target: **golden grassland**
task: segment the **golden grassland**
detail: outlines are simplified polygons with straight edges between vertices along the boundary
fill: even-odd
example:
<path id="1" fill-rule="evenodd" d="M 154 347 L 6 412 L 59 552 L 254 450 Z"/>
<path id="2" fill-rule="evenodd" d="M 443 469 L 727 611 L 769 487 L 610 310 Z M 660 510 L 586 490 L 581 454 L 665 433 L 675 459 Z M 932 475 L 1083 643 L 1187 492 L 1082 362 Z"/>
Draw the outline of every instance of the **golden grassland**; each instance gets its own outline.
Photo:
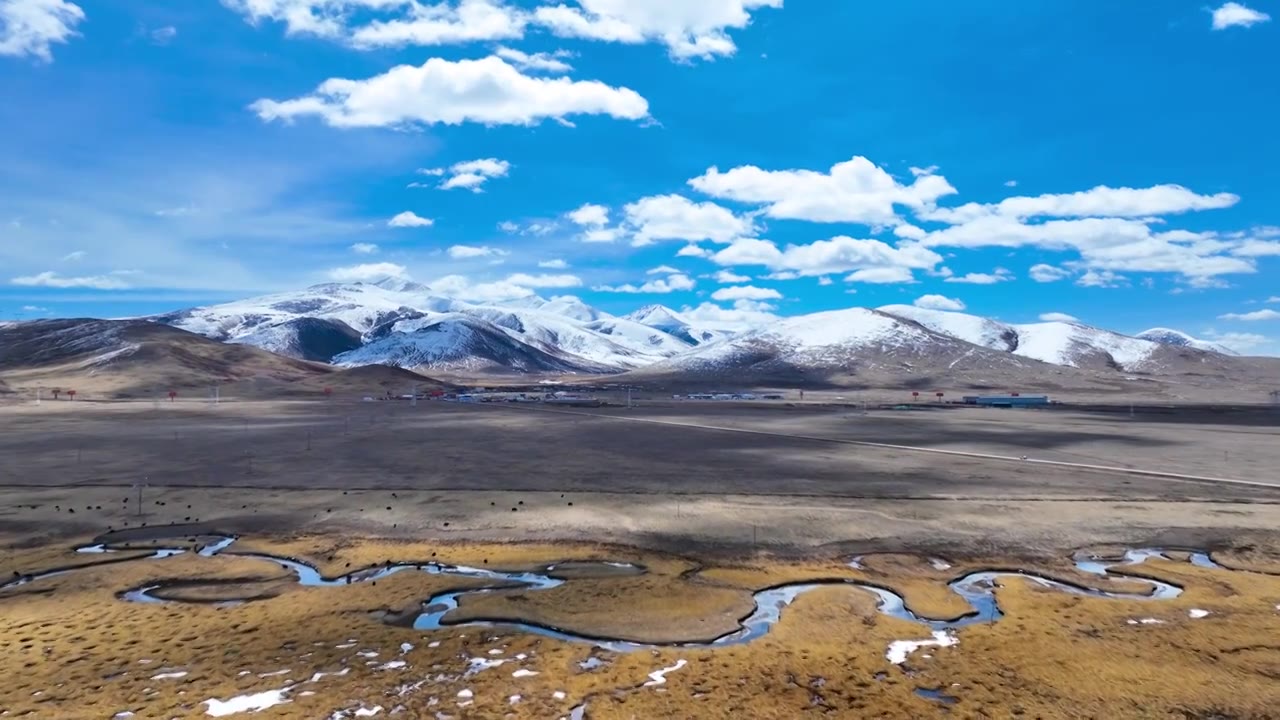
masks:
<path id="1" fill-rule="evenodd" d="M 873 596 L 851 587 L 822 587 L 798 598 L 771 632 L 753 643 L 707 650 L 673 647 L 619 654 L 499 627 L 466 626 L 426 632 L 379 623 L 370 611 L 412 608 L 434 593 L 486 583 L 473 579 L 405 572 L 371 583 L 329 588 L 298 588 L 274 563 L 231 555 L 203 558 L 188 554 L 157 561 L 122 563 L 87 569 L 0 592 L 0 711 L 9 717 L 106 718 L 128 709 L 140 718 L 204 717 L 204 700 L 288 688 L 287 701 L 251 717 L 324 718 L 341 709 L 402 707 L 406 717 L 560 718 L 585 701 L 587 718 L 798 718 L 813 712 L 838 717 L 1041 717 L 1266 718 L 1280 713 L 1280 576 L 1198 568 L 1184 562 L 1150 561 L 1136 571 L 1185 586 L 1183 596 L 1170 601 L 1130 601 L 1073 596 L 1019 580 L 1005 581 L 997 592 L 1006 618 L 959 630 L 955 647 L 920 649 L 898 668 L 884 658 L 889 642 L 929 637 L 922 626 L 878 614 Z M 436 561 L 506 569 L 534 568 L 572 559 L 643 563 L 647 574 L 578 578 L 555 589 L 502 591 L 463 599 L 463 612 L 508 615 L 602 635 L 647 632 L 673 639 L 714 636 L 751 610 L 750 590 L 783 582 L 819 578 L 856 578 L 897 589 L 920 614 L 950 616 L 966 610 L 944 584 L 970 567 L 1027 566 L 998 558 L 963 561 L 944 571 L 906 554 L 863 558 L 866 570 L 853 570 L 842 560 L 757 559 L 700 566 L 691 560 L 604 546 L 437 544 L 302 537 L 241 539 L 231 551 L 268 551 L 314 562 L 329 576 L 390 561 Z M 115 593 L 160 579 L 222 579 L 229 583 L 173 589 L 187 598 L 220 599 L 270 590 L 274 598 L 233 606 L 125 604 Z M 0 552 L 4 573 L 94 560 L 57 545 L 23 548 L 11 544 Z M 958 700 L 950 707 L 916 695 L 918 688 L 938 689 Z M 1069 560 L 1034 568 L 1071 581 Z M 644 686 L 651 673 L 684 660 L 660 685 Z M 1256 553 L 1250 564 L 1266 568 L 1275 559 Z M 593 656 L 605 664 L 589 670 L 578 665 Z M 477 671 L 473 658 L 502 664 Z M 539 673 L 515 678 L 516 669 Z"/>

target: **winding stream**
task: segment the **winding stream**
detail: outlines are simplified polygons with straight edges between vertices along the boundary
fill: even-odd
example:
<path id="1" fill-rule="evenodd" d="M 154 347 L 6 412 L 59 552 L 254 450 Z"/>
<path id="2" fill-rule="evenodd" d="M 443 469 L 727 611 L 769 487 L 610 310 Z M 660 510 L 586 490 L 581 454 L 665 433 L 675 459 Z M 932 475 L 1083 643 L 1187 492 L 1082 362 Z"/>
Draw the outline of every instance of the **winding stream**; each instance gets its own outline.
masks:
<path id="1" fill-rule="evenodd" d="M 1168 600 L 1181 595 L 1182 588 L 1164 581 L 1112 571 L 1141 564 L 1151 559 L 1169 559 L 1164 549 L 1132 549 L 1120 559 L 1106 559 L 1080 552 L 1073 558 L 1078 571 L 1101 577 L 1118 578 L 1147 585 L 1148 591 L 1137 593 L 1098 590 L 1022 570 L 993 569 L 970 572 L 948 582 L 949 587 L 972 608 L 959 618 L 936 619 L 919 616 L 908 608 L 903 597 L 892 590 L 860 580 L 839 578 L 785 584 L 754 592 L 755 610 L 733 631 L 706 642 L 638 643 L 615 638 L 590 636 L 555 627 L 509 619 L 450 621 L 447 614 L 458 608 L 460 597 L 506 590 L 543 591 L 573 581 L 553 576 L 555 564 L 540 571 L 508 572 L 434 562 L 389 564 L 326 578 L 316 567 L 295 559 L 263 553 L 239 553 L 228 551 L 235 541 L 234 536 L 204 535 L 205 544 L 191 547 L 201 558 L 222 555 L 257 559 L 278 565 L 291 573 L 299 585 L 310 587 L 331 587 L 375 581 L 406 571 L 492 581 L 491 586 L 439 593 L 424 601 L 411 626 L 418 630 L 499 625 L 563 641 L 589 643 L 618 653 L 663 647 L 708 648 L 748 643 L 766 634 L 780 618 L 782 611 L 801 595 L 819 587 L 846 586 L 876 595 L 879 613 L 917 623 L 933 631 L 950 630 L 978 623 L 995 622 L 1003 616 L 994 592 L 999 580 L 1016 576 L 1057 591 L 1090 597 L 1132 600 Z M 102 543 L 75 548 L 81 554 L 104 554 L 152 548 L 152 553 L 139 558 L 108 560 L 75 568 L 59 568 L 21 576 L 0 585 L 1 590 L 111 562 L 132 562 L 161 559 L 193 551 L 180 547 L 139 548 Z M 186 600 L 160 597 L 155 594 L 168 584 L 155 583 L 120 592 L 121 600 L 144 603 L 209 603 L 204 600 Z M 1190 552 L 1188 561 L 1199 567 L 1222 569 L 1205 552 Z M 643 567 L 622 563 L 598 563 L 616 570 L 645 572 Z M 200 581 L 181 581 L 184 587 L 198 586 Z M 226 605 L 238 603 L 233 599 L 215 604 Z"/>

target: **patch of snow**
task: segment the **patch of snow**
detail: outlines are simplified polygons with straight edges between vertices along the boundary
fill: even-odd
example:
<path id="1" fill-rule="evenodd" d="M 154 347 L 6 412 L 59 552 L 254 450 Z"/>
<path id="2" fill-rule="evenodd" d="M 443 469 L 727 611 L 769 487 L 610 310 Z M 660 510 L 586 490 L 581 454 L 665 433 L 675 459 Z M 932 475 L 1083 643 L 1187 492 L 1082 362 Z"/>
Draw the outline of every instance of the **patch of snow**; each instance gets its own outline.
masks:
<path id="1" fill-rule="evenodd" d="M 539 675 L 539 672 L 525 669 L 522 668 L 517 670 L 512 673 L 512 677 L 517 678 L 531 677 Z"/>
<path id="2" fill-rule="evenodd" d="M 1189 610 L 1189 617 L 1193 619 L 1200 619 L 1208 616 L 1210 613 L 1209 611 L 1201 609 L 1194 608 Z"/>
<path id="3" fill-rule="evenodd" d="M 457 697 L 461 699 L 469 699 L 474 697 L 473 691 L 469 689 L 463 689 L 457 693 Z"/>
<path id="4" fill-rule="evenodd" d="M 929 561 L 930 565 L 936 570 L 943 571 L 951 569 L 952 565 L 938 558 L 930 558 Z"/>
<path id="5" fill-rule="evenodd" d="M 188 675 L 188 671 L 173 671 L 169 672 L 163 672 L 152 676 L 151 679 L 155 680 L 168 679 L 176 679 L 184 677 Z"/>
<path id="6" fill-rule="evenodd" d="M 1164 624 L 1164 621 L 1156 618 L 1143 618 L 1139 619 L 1132 619 L 1126 620 L 1127 624 L 1134 625 L 1142 624 L 1147 625 Z"/>
<path id="7" fill-rule="evenodd" d="M 897 665 L 903 664 L 910 654 L 924 647 L 947 647 L 956 645 L 958 641 L 954 635 L 946 631 L 933 631 L 931 639 L 918 641 L 906 640 L 893 641 L 888 647 L 885 658 L 891 663 Z"/>
<path id="8" fill-rule="evenodd" d="M 441 641 L 433 641 L 429 643 L 428 644 L 428 648 L 437 648 L 441 645 Z"/>
<path id="9" fill-rule="evenodd" d="M 650 680 L 644 683 L 644 686 L 654 686 L 666 684 L 666 674 L 681 669 L 686 666 L 687 662 L 685 659 L 679 659 L 675 665 L 651 672 L 648 676 Z"/>
<path id="10" fill-rule="evenodd" d="M 258 678 L 264 678 L 284 675 L 290 672 L 290 668 L 286 668 L 281 670 L 265 673 L 258 674 Z"/>
<path id="11" fill-rule="evenodd" d="M 292 686 L 276 690 L 270 690 L 252 694 L 236 696 L 224 701 L 216 699 L 205 700 L 203 704 L 207 705 L 206 715 L 220 717 L 245 712 L 254 712 L 264 710 L 274 706 L 291 702 L 286 696 Z"/>
<path id="12" fill-rule="evenodd" d="M 414 649 L 414 645 L 410 643 L 405 642 L 400 645 L 400 651 L 401 655 L 406 654 Z"/>
<path id="13" fill-rule="evenodd" d="M 344 676 L 350 672 L 350 668 L 344 668 L 340 670 L 332 672 L 315 672 L 308 681 L 314 683 L 328 676 Z"/>
<path id="14" fill-rule="evenodd" d="M 492 659 L 480 657 L 473 657 L 468 660 L 468 668 L 465 675 L 472 675 L 482 671 L 500 666 L 507 662 L 507 659 Z"/>
<path id="15" fill-rule="evenodd" d="M 371 717 L 377 715 L 383 710 L 382 706 L 378 705 L 371 708 L 366 708 L 362 707 L 354 711 L 355 717 Z"/>
<path id="16" fill-rule="evenodd" d="M 509 704 L 514 705 L 520 702 L 522 696 L 518 694 L 514 694 L 516 695 L 512 695 L 508 698 Z"/>
<path id="17" fill-rule="evenodd" d="M 392 660 L 377 666 L 375 669 L 380 671 L 401 669 L 407 667 L 407 663 L 402 660 Z"/>
<path id="18" fill-rule="evenodd" d="M 562 700 L 566 698 L 566 693 L 563 691 L 555 691 L 552 695 L 553 699 Z"/>

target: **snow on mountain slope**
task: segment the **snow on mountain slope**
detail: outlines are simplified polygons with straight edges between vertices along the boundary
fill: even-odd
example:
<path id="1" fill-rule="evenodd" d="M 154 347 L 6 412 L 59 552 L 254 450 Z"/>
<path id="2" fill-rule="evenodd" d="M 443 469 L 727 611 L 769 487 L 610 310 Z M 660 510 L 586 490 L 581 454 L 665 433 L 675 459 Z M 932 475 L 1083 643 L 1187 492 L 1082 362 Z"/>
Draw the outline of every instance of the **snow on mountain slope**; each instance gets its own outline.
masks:
<path id="1" fill-rule="evenodd" d="M 354 350 L 336 356 L 333 361 L 340 366 L 357 366 L 375 364 L 387 364 L 409 369 L 421 368 L 440 370 L 478 372 L 606 372 L 614 369 L 562 354 L 552 354 L 520 341 L 501 328 L 485 320 L 458 313 L 422 317 L 398 323 L 394 332 Z"/>
<path id="2" fill-rule="evenodd" d="M 714 327 L 692 321 L 676 311 L 659 304 L 651 304 L 622 317 L 627 320 L 662 331 L 682 340 L 690 345 L 702 345 L 726 338 L 735 333 L 725 328 Z"/>
<path id="3" fill-rule="evenodd" d="M 879 310 L 917 322 L 933 331 L 975 344 L 1052 364 L 1073 367 L 1101 369 L 1117 369 L 1133 372 L 1146 371 L 1159 364 L 1160 346 L 1147 340 L 1127 336 L 1078 323 L 1050 322 L 1027 324 L 1009 324 L 990 319 L 958 312 L 934 310 L 902 305 L 890 305 Z"/>
<path id="4" fill-rule="evenodd" d="M 935 310 L 906 305 L 890 305 L 879 308 L 880 311 L 902 318 L 912 320 L 935 332 L 957 338 L 976 345 L 1009 352 L 1015 351 L 1019 344 L 1017 330 L 1012 326 L 987 318 L 956 312 Z"/>
<path id="5" fill-rule="evenodd" d="M 1232 356 L 1238 356 L 1241 354 L 1223 345 L 1209 341 L 1198 339 L 1186 333 L 1177 330 L 1166 328 L 1153 328 L 1134 335 L 1138 338 L 1170 346 L 1185 347 Z"/>
<path id="6" fill-rule="evenodd" d="M 314 318 L 296 318 L 274 325 L 260 326 L 253 332 L 228 340 L 233 343 L 250 345 L 293 358 L 323 362 L 329 362 L 335 355 L 358 348 L 362 345 L 361 334 L 339 320 Z"/>
<path id="7" fill-rule="evenodd" d="M 878 383 L 882 382 L 931 384 L 939 377 L 966 378 L 978 384 L 1008 371 L 1019 371 L 1037 364 L 931 331 L 913 322 L 874 310 L 855 308 L 781 319 L 765 327 L 700 347 L 640 371 L 636 375 L 681 375 L 687 377 L 711 377 L 735 380 L 766 380 L 790 377 L 799 381 L 826 381 L 836 375 Z"/>

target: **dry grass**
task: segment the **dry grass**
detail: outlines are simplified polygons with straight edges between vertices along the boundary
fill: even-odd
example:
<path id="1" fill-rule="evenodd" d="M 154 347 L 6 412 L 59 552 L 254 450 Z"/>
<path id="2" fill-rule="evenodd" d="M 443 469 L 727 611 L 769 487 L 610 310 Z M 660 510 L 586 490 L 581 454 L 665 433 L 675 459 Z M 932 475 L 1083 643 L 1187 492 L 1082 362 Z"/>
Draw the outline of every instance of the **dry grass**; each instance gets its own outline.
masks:
<path id="1" fill-rule="evenodd" d="M 885 661 L 885 649 L 892 640 L 926 638 L 920 626 L 879 615 L 869 594 L 833 585 L 801 596 L 768 635 L 748 645 L 705 650 L 674 648 L 618 655 L 497 627 L 460 627 L 429 633 L 384 625 L 368 617 L 371 609 L 408 607 L 443 589 L 466 586 L 466 579 L 405 572 L 377 582 L 334 588 L 302 588 L 273 581 L 240 585 L 281 592 L 271 599 L 234 607 L 125 604 L 113 596 L 120 590 L 159 578 L 278 577 L 279 568 L 268 562 L 233 557 L 183 557 L 108 566 L 25 586 L 55 592 L 0 599 L 1 710 L 18 717 L 105 718 L 125 709 L 144 717 L 203 717 L 202 700 L 290 687 L 289 702 L 252 717 L 317 719 L 342 708 L 403 706 L 406 717 L 546 718 L 562 716 L 585 699 L 589 718 L 794 718 L 817 712 L 837 717 L 915 718 L 939 713 L 941 705 L 913 694 L 917 688 L 940 688 L 959 699 L 951 716 L 1098 717 L 1273 717 L 1280 699 L 1280 576 L 1200 569 L 1183 563 L 1152 561 L 1140 571 L 1187 586 L 1184 596 L 1172 601 L 1119 601 L 1076 597 L 1012 579 L 997 591 L 1007 615 L 1001 622 L 962 629 L 957 647 L 921 650 L 908 659 L 911 675 Z M 329 574 L 390 560 L 429 559 L 512 569 L 577 558 L 639 561 L 651 568 L 647 575 L 575 580 L 553 591 L 491 594 L 465 602 L 468 610 L 490 606 L 531 619 L 556 618 L 576 629 L 621 632 L 655 625 L 699 635 L 694 618 L 732 617 L 756 582 L 859 575 L 838 563 L 762 561 L 695 572 L 689 561 L 601 547 L 456 545 L 295 538 L 276 543 L 255 539 L 258 549 L 315 559 Z M 940 571 L 901 556 L 870 563 L 863 576 L 902 591 L 920 612 L 947 614 L 927 587 L 963 570 Z M 65 548 L 6 550 L 3 560 L 32 570 L 40 562 L 66 557 Z M 667 675 L 667 684 L 643 687 L 649 673 L 681 660 L 688 665 Z M 503 665 L 466 675 L 471 658 L 505 660 Z M 594 655 L 607 665 L 588 672 L 577 665 Z M 188 672 L 183 678 L 153 679 L 168 670 Z M 348 672 L 310 682 L 313 672 Z M 459 707 L 461 690 L 472 691 L 471 704 Z M 1191 619 L 1191 608 L 1209 610 L 1207 618 Z M 1161 624 L 1128 624 L 1141 617 L 1162 620 Z M 407 667 L 378 669 L 395 658 Z M 514 678 L 516 668 L 538 673 Z M 401 656 L 401 642 L 415 646 Z"/>

